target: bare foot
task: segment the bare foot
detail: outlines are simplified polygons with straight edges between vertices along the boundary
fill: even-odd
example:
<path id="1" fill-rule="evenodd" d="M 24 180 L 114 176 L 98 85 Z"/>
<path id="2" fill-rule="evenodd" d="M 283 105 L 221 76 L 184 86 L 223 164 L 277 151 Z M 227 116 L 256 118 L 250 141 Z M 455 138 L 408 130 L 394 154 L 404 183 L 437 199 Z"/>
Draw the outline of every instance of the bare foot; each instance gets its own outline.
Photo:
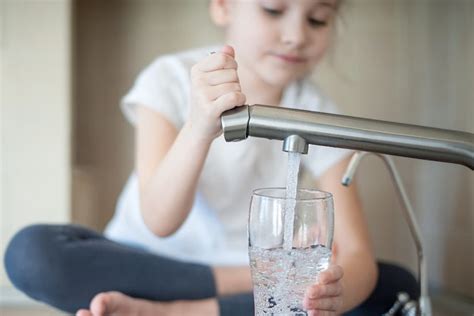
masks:
<path id="1" fill-rule="evenodd" d="M 164 316 L 170 315 L 168 305 L 167 303 L 154 302 L 141 299 L 136 299 L 125 295 L 119 292 L 106 292 L 98 294 L 94 297 L 90 305 L 90 309 L 86 310 L 82 309 L 77 312 L 76 316 L 107 316 L 111 315 L 116 316 L 145 316 L 149 315 Z"/>
<path id="2" fill-rule="evenodd" d="M 176 301 L 168 303 L 151 301 L 129 297 L 119 292 L 105 292 L 95 296 L 91 302 L 89 310 L 82 309 L 77 312 L 75 316 L 149 316 L 182 316 L 189 315 L 197 316 L 199 315 L 208 316 L 219 315 L 219 310 L 216 299 L 209 299 L 190 301 Z"/>
<path id="3" fill-rule="evenodd" d="M 252 291 L 252 281 L 251 276 L 250 269 L 247 265 L 247 267 L 214 267 L 213 270 L 217 290 L 217 294 L 222 296 L 241 293 Z"/>

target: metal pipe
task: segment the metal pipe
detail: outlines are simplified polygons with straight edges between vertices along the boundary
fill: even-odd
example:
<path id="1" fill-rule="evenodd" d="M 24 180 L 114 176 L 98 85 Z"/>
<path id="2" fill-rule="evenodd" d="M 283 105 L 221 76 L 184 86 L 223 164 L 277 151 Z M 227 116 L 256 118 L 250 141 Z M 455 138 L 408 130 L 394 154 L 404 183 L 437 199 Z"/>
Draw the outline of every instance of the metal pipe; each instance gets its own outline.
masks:
<path id="1" fill-rule="evenodd" d="M 390 173 L 392 181 L 394 185 L 401 203 L 402 205 L 403 215 L 409 227 L 411 235 L 414 241 L 417 253 L 418 265 L 418 277 L 420 284 L 420 288 L 419 309 L 422 316 L 431 316 L 431 305 L 428 293 L 428 285 L 426 261 L 424 255 L 420 229 L 413 208 L 392 158 L 386 155 L 380 154 L 373 154 L 382 159 Z M 341 181 L 344 186 L 350 185 L 362 158 L 368 154 L 372 154 L 374 153 L 360 152 L 354 153 Z"/>
<path id="2" fill-rule="evenodd" d="M 457 131 L 363 118 L 316 112 L 261 105 L 244 105 L 224 113 L 221 118 L 225 141 L 236 141 L 245 139 L 249 136 L 283 140 L 292 135 L 297 135 L 310 144 L 359 150 L 408 157 L 461 164 L 474 170 L 474 134 Z"/>

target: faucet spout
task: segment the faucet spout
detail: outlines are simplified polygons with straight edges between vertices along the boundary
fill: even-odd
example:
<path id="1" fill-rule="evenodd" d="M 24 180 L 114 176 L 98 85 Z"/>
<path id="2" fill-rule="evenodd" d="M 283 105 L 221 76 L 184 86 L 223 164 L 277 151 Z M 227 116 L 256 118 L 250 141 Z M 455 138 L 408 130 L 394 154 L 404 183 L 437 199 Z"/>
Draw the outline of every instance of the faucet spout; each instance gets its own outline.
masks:
<path id="1" fill-rule="evenodd" d="M 465 132 L 442 129 L 348 116 L 262 105 L 244 105 L 224 113 L 221 118 L 225 141 L 236 141 L 245 139 L 249 136 L 285 141 L 289 136 L 296 135 L 303 139 L 308 144 L 336 147 L 429 160 L 462 164 L 474 170 L 474 134 Z M 287 142 L 286 149 L 293 150 L 292 137 Z"/>
<path id="2" fill-rule="evenodd" d="M 284 139 L 283 146 L 283 151 L 288 152 L 297 152 L 303 154 L 307 154 L 308 152 L 308 144 L 305 139 L 301 137 L 298 135 L 290 135 Z"/>

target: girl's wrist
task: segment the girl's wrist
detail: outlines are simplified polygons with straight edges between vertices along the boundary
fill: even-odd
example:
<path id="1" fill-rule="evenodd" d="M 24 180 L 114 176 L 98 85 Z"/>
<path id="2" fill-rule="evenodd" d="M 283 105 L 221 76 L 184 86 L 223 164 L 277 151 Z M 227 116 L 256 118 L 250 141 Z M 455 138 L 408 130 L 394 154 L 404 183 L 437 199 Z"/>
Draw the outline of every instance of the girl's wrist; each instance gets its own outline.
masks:
<path id="1" fill-rule="evenodd" d="M 190 121 L 186 121 L 181 131 L 184 134 L 185 138 L 189 139 L 192 143 L 197 144 L 203 146 L 210 146 L 214 138 L 211 136 L 206 135 L 199 131 Z"/>

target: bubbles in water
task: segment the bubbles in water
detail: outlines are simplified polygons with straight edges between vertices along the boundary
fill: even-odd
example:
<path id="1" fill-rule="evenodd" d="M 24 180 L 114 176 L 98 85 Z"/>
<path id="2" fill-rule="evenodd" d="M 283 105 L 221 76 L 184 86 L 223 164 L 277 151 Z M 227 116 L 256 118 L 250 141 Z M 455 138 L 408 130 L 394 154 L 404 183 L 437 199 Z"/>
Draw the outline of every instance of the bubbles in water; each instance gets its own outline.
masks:
<path id="1" fill-rule="evenodd" d="M 263 249 L 256 247 L 250 247 L 249 251 L 254 289 L 255 310 L 257 316 L 262 315 L 307 315 L 302 307 L 302 303 L 306 289 L 317 281 L 317 277 L 320 271 L 324 270 L 328 267 L 331 255 L 331 250 L 321 245 L 304 248 L 295 248 L 288 251 L 282 248 L 272 249 Z"/>

